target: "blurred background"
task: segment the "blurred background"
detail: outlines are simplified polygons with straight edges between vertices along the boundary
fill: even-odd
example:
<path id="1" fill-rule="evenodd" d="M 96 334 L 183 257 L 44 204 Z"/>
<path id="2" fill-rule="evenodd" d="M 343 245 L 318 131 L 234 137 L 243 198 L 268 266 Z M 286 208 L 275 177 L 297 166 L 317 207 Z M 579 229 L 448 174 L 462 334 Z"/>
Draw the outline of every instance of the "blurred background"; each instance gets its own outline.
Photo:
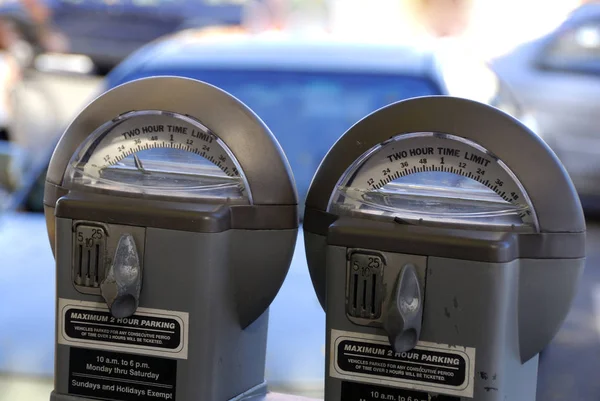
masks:
<path id="1" fill-rule="evenodd" d="M 43 183 L 46 166 L 60 134 L 79 110 L 101 92 L 131 80 L 156 75 L 180 75 L 200 79 L 224 88 L 254 109 L 274 132 L 290 160 L 301 198 L 305 195 L 317 165 L 339 136 L 358 119 L 391 102 L 422 95 L 449 94 L 489 103 L 513 115 L 535 131 L 557 154 L 574 180 L 588 216 L 588 263 L 574 306 L 559 334 L 541 355 L 538 400 L 599 400 L 600 392 L 600 226 L 595 220 L 600 204 L 600 3 L 578 0 L 36 0 L 2 0 L 0 8 L 0 401 L 48 400 L 52 389 L 54 329 L 54 260 L 47 240 L 42 208 Z M 324 315 L 312 290 L 300 237 L 290 273 L 271 309 L 266 375 L 273 390 L 317 397 L 322 396 L 324 365 Z"/>

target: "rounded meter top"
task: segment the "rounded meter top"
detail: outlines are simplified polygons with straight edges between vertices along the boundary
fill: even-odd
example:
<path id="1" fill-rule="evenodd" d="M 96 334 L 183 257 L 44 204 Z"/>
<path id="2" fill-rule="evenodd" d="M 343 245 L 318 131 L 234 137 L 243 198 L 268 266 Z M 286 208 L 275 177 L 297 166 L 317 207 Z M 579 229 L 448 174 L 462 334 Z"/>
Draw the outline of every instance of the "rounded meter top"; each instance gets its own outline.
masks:
<path id="1" fill-rule="evenodd" d="M 279 221 L 277 228 L 297 228 L 297 195 L 290 167 L 277 141 L 260 119 L 246 106 L 229 94 L 211 85 L 191 79 L 175 77 L 154 77 L 130 82 L 108 91 L 89 104 L 73 121 L 62 136 L 51 159 L 46 180 L 44 202 L 49 229 L 53 237 L 54 209 L 59 199 L 71 191 L 110 195 L 126 198 L 167 201 L 169 205 L 198 202 L 247 207 L 235 217 L 235 225 L 240 228 L 252 228 L 263 220 L 268 213 L 270 221 Z M 264 206 L 277 206 L 283 217 L 279 220 L 273 210 L 256 214 L 248 211 L 264 210 Z"/>
<path id="2" fill-rule="evenodd" d="M 364 118 L 343 135 L 329 152 L 317 171 L 307 197 L 303 227 L 307 261 L 314 288 L 323 308 L 331 306 L 327 293 L 330 255 L 344 255 L 328 251 L 329 247 L 425 256 L 431 261 L 473 261 L 482 265 L 518 262 L 518 313 L 519 349 L 522 362 L 529 360 L 547 344 L 557 331 L 565 317 L 574 296 L 585 258 L 585 221 L 577 193 L 567 173 L 555 155 L 543 141 L 517 120 L 490 106 L 463 99 L 447 97 L 429 97 L 413 99 L 389 105 Z"/>
<path id="3" fill-rule="evenodd" d="M 585 231 L 585 222 L 579 199 L 570 178 L 556 156 L 542 140 L 514 118 L 490 106 L 463 99 L 448 97 L 425 97 L 399 102 L 380 109 L 360 121 L 342 136 L 325 157 L 314 178 L 306 202 L 305 230 L 323 235 L 327 224 L 315 224 L 314 213 L 330 216 L 325 221 L 344 215 L 416 225 L 529 233 L 568 233 Z"/>

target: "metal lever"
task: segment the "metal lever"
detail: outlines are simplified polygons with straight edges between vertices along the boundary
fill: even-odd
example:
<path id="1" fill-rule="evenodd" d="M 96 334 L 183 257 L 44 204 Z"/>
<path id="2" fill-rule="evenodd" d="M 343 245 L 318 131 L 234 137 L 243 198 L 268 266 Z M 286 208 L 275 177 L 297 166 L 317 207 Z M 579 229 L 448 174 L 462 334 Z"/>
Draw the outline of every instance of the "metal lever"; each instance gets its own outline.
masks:
<path id="1" fill-rule="evenodd" d="M 395 352 L 405 352 L 415 347 L 419 339 L 421 328 L 423 308 L 421 284 L 420 283 L 414 266 L 409 264 L 405 266 L 400 273 L 395 285 L 391 301 L 387 306 L 383 325 L 388 335 L 391 346 Z"/>
<path id="2" fill-rule="evenodd" d="M 123 234 L 120 238 L 117 246 L 113 262 L 109 269 L 105 278 L 100 285 L 101 293 L 107 304 L 112 315 L 116 318 L 124 318 L 133 315 L 138 307 L 141 288 L 141 270 L 138 253 L 134 239 L 131 234 Z"/>

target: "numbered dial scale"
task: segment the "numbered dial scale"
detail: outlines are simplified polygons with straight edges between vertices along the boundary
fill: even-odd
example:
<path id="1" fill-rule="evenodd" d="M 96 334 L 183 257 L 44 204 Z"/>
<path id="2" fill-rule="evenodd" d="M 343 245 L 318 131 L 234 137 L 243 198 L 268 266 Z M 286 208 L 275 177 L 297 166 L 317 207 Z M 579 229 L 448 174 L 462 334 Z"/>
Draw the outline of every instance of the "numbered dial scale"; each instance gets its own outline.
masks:
<path id="1" fill-rule="evenodd" d="M 246 179 L 232 153 L 219 138 L 200 122 L 188 116 L 169 112 L 149 110 L 125 113 L 100 127 L 83 143 L 70 161 L 66 177 L 74 186 L 81 185 L 97 191 L 117 191 L 126 194 L 143 194 L 170 198 L 185 197 L 199 197 L 238 203 L 253 203 Z"/>
<path id="2" fill-rule="evenodd" d="M 474 142 L 452 135 L 426 132 L 400 135 L 376 146 L 366 152 L 349 167 L 338 182 L 329 202 L 328 211 L 338 214 L 366 213 L 375 216 L 411 223 L 427 222 L 465 225 L 485 225 L 486 229 L 492 228 L 525 231 L 537 231 L 538 225 L 534 210 L 528 196 L 516 177 L 505 164 L 491 153 Z"/>

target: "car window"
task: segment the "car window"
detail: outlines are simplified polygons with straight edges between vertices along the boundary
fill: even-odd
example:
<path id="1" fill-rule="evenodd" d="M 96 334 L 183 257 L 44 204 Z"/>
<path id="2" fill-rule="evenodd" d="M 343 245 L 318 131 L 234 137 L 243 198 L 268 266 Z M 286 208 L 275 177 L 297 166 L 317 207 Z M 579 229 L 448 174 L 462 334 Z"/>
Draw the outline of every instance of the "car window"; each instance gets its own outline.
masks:
<path id="1" fill-rule="evenodd" d="M 556 69 L 567 70 L 574 72 L 581 72 L 600 73 L 600 21 L 595 21 L 582 24 L 574 28 L 564 30 L 558 33 L 550 42 L 543 51 L 539 61 L 541 67 Z"/>

